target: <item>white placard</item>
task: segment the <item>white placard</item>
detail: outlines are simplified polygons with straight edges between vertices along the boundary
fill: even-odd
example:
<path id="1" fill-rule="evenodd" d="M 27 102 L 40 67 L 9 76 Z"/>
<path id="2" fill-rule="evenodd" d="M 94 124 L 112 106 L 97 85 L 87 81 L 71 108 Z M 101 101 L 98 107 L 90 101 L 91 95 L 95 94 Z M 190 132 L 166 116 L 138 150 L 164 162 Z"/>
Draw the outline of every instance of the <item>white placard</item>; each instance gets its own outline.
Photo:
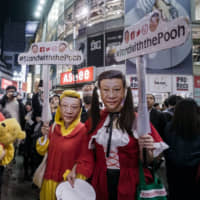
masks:
<path id="1" fill-rule="evenodd" d="M 115 55 L 117 61 L 121 61 L 126 59 L 133 58 L 139 56 L 156 52 L 162 50 L 174 47 L 179 46 L 184 43 L 188 38 L 190 31 L 189 19 L 185 17 L 180 17 L 170 21 L 163 20 L 161 13 L 157 10 L 146 16 L 136 24 L 126 28 L 124 31 L 124 39 L 122 45 L 117 47 Z"/>
<path id="2" fill-rule="evenodd" d="M 64 41 L 50 41 L 52 42 L 47 42 L 33 43 L 27 53 L 23 53 L 19 54 L 18 59 L 18 63 L 22 65 L 23 64 L 31 65 L 42 64 L 47 65 L 51 64 L 70 65 L 78 65 L 82 63 L 83 61 L 83 56 L 81 52 L 80 51 L 70 50 L 69 47 L 68 43 Z"/>

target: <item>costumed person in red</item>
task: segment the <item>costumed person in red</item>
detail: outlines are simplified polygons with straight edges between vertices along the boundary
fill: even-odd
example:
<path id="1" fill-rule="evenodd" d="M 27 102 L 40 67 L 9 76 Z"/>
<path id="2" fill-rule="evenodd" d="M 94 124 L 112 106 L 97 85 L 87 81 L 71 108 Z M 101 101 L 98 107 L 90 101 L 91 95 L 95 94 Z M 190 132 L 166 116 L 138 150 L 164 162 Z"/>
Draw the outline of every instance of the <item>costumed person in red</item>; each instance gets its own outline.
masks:
<path id="1" fill-rule="evenodd" d="M 97 91 L 97 87 L 94 89 L 91 110 L 91 118 L 86 123 L 89 127 L 89 148 L 94 148 L 95 165 L 91 183 L 95 189 L 96 193 L 96 200 L 136 200 L 136 189 L 139 182 L 139 169 L 138 167 L 139 159 L 142 159 L 142 149 L 146 147 L 147 155 L 147 159 L 149 162 L 159 155 L 166 147 L 161 138 L 153 126 L 151 126 L 151 133 L 145 135 L 137 139 L 137 135 L 134 124 L 136 124 L 136 115 L 134 112 L 131 89 L 126 84 L 125 76 L 120 71 L 110 70 L 100 74 L 98 78 L 98 86 L 105 109 L 100 112 L 99 103 L 99 99 Z M 145 176 L 148 181 L 152 181 L 152 176 L 148 169 L 144 169 Z M 74 170 L 67 176 L 70 183 L 72 182 L 72 175 L 74 178 Z"/>
<path id="2" fill-rule="evenodd" d="M 60 99 L 60 103 L 57 109 L 55 117 L 55 121 L 53 125 L 49 128 L 48 124 L 44 123 L 42 127 L 42 131 L 43 135 L 49 135 L 47 140 L 44 136 L 38 139 L 36 147 L 38 152 L 43 156 L 48 150 L 47 164 L 43 182 L 41 189 L 40 196 L 40 200 L 56 200 L 56 196 L 55 193 L 57 185 L 61 182 L 64 181 L 74 166 L 76 166 L 77 178 L 86 179 L 90 177 L 92 172 L 92 168 L 91 164 L 94 162 L 89 158 L 93 159 L 92 156 L 85 159 L 90 162 L 90 166 L 91 167 L 87 168 L 87 163 L 82 160 L 82 162 L 78 162 L 79 156 L 84 157 L 83 155 L 90 155 L 88 148 L 88 138 L 86 133 L 87 131 L 84 125 L 80 121 L 81 110 L 82 102 L 81 104 L 80 94 L 75 91 L 71 90 L 67 90 L 62 93 Z"/>

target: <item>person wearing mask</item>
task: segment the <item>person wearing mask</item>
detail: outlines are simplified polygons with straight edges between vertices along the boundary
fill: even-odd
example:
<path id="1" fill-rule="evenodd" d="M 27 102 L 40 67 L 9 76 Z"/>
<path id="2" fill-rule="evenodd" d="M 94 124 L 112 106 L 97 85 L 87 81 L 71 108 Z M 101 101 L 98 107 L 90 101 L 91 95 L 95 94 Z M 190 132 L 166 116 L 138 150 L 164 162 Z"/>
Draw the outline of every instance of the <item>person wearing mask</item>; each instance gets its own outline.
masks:
<path id="1" fill-rule="evenodd" d="M 197 199 L 200 199 L 200 176 L 198 176 L 197 170 L 200 165 L 200 112 L 199 107 L 193 99 L 187 98 L 181 100 L 176 106 L 174 114 L 171 121 L 167 125 L 165 129 L 164 136 L 164 141 L 168 144 L 170 148 L 164 152 L 165 157 L 166 161 L 167 177 L 169 189 L 169 200 Z"/>
<path id="2" fill-rule="evenodd" d="M 81 122 L 84 122 L 82 123 L 86 122 L 87 118 L 88 120 L 89 114 L 89 113 L 92 101 L 92 94 L 94 87 L 95 86 L 91 85 L 87 84 L 88 85 L 84 85 L 82 89 L 83 95 L 83 103 L 84 103 L 82 107 L 81 120 Z"/>
<path id="3" fill-rule="evenodd" d="M 45 172 L 40 194 L 40 200 L 55 200 L 56 198 L 55 192 L 57 186 L 60 182 L 64 181 L 72 169 L 75 164 L 77 172 L 77 177 L 82 179 L 86 179 L 90 177 L 92 172 L 93 158 L 90 154 L 93 153 L 88 150 L 88 144 L 86 131 L 87 131 L 83 123 L 80 122 L 81 110 L 82 104 L 80 94 L 73 90 L 65 90 L 60 97 L 60 103 L 57 109 L 55 117 L 55 121 L 50 128 L 48 123 L 44 122 L 41 131 L 44 136 L 38 139 L 36 147 L 38 152 L 42 155 L 48 152 L 47 165 Z M 84 160 L 79 162 L 80 155 L 81 157 L 85 156 Z M 88 165 L 91 167 L 87 167 L 87 163 L 91 163 Z M 83 161 L 87 160 L 88 162 Z"/>
<path id="4" fill-rule="evenodd" d="M 97 91 L 97 87 L 94 88 L 91 109 L 91 118 L 89 118 L 86 124 L 89 131 L 89 148 L 94 150 L 95 166 L 91 182 L 96 192 L 96 200 L 136 200 L 136 189 L 139 182 L 139 159 L 143 160 L 142 149 L 146 148 L 147 157 L 146 161 L 150 162 L 164 149 L 162 140 L 153 126 L 151 126 L 151 133 L 150 133 L 138 138 L 136 129 L 134 125 L 136 121 L 136 115 L 134 112 L 134 108 L 132 98 L 131 88 L 127 86 L 125 77 L 120 71 L 114 70 L 109 70 L 100 74 L 97 81 L 97 85 L 100 91 L 101 99 L 105 106 L 105 110 L 100 110 L 99 105 L 99 99 Z M 75 166 L 67 178 L 69 182 L 73 185 L 75 180 L 75 176 L 77 172 Z M 150 182 L 152 177 L 148 169 L 144 168 L 146 179 Z M 160 147 L 155 149 L 155 142 Z"/>

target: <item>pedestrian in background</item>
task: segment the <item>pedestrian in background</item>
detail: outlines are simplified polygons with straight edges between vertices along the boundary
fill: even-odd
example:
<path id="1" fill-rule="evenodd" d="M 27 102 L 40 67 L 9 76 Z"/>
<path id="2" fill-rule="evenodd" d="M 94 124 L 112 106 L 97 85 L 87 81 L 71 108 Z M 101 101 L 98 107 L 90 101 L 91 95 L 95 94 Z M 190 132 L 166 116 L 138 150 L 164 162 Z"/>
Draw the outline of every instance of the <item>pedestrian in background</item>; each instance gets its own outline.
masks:
<path id="1" fill-rule="evenodd" d="M 197 170 L 200 165 L 200 111 L 198 106 L 196 102 L 192 99 L 187 98 L 182 100 L 176 105 L 174 114 L 171 121 L 167 124 L 164 135 L 164 141 L 168 144 L 170 148 L 165 151 L 165 155 L 167 172 L 167 176 L 169 191 L 169 200 L 200 199 L 200 176 L 197 178 Z"/>

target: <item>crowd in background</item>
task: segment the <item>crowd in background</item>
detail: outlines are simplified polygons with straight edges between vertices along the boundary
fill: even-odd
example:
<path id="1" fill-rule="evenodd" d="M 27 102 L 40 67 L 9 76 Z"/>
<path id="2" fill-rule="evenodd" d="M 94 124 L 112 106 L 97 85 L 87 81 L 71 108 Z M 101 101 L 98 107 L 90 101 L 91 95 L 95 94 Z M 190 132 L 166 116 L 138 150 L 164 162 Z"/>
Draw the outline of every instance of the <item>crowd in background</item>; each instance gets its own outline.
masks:
<path id="1" fill-rule="evenodd" d="M 157 167 L 158 172 L 166 187 L 168 192 L 168 200 L 190 199 L 194 196 L 200 198 L 199 190 L 200 176 L 200 109 L 196 102 L 191 98 L 184 98 L 176 95 L 172 95 L 164 101 L 161 109 L 157 102 L 155 102 L 155 98 L 153 94 L 147 94 L 147 104 L 149 113 L 150 121 L 153 126 L 157 131 L 164 142 L 170 146 L 159 157 L 159 161 Z M 13 85 L 6 88 L 6 94 L 0 99 L 0 111 L 5 118 L 16 118 L 21 125 L 22 129 L 26 131 L 26 139 L 15 144 L 18 153 L 23 157 L 23 161 L 24 181 L 32 181 L 33 174 L 41 162 L 45 152 L 41 153 L 41 149 L 36 149 L 39 137 L 44 137 L 45 130 L 41 130 L 45 127 L 41 120 L 42 107 L 43 103 L 43 97 L 42 80 L 36 87 L 32 98 L 27 98 L 25 103 Z M 61 107 L 71 105 L 73 110 L 77 110 L 75 117 L 68 123 L 68 127 L 73 125 L 76 120 L 78 120 L 74 126 L 78 126 L 78 121 L 88 124 L 88 120 L 91 116 L 99 122 L 101 122 L 101 117 L 99 111 L 95 110 L 94 103 L 100 108 L 106 107 L 106 96 L 102 104 L 94 98 L 96 87 L 92 84 L 83 86 L 82 91 L 82 99 L 76 91 L 63 93 L 61 97 L 57 94 L 50 96 L 49 100 L 52 116 L 52 120 L 48 126 L 52 127 L 54 123 L 62 124 L 61 117 L 66 125 L 65 116 Z M 103 80 L 116 79 L 120 77 L 116 77 L 103 78 L 98 82 L 101 92 L 101 103 L 103 95 L 107 96 L 107 91 L 102 89 L 104 83 L 113 85 L 113 83 L 107 83 Z M 121 115 L 127 116 L 127 110 L 120 111 L 116 110 L 111 112 L 117 113 L 116 119 L 122 121 Z M 122 122 L 128 126 L 125 126 L 119 122 L 120 128 L 128 132 L 130 127 L 126 121 Z M 98 125 L 93 120 L 90 131 L 92 135 Z M 116 189 L 112 195 L 109 195 L 109 200 L 116 199 L 117 189 Z M 4 170 L 4 166 L 0 166 L 0 184 L 2 184 L 1 179 Z M 54 183 L 46 181 L 46 187 L 55 187 Z M 112 178 L 112 170 L 108 171 L 108 183 Z M 67 136 L 69 133 L 64 129 L 60 130 L 62 135 Z M 88 179 L 92 174 L 84 172 L 84 179 Z M 99 165 L 98 157 L 102 152 L 97 148 L 98 153 L 96 156 L 96 161 Z M 71 172 L 78 166 L 72 168 L 75 163 L 70 164 Z M 96 164 L 94 172 L 97 174 L 99 169 Z M 97 186 L 95 182 L 96 192 L 102 193 Z M 62 180 L 52 178 L 52 182 L 56 180 L 56 184 Z M 45 199 L 44 194 L 41 194 L 40 199 Z M 75 98 L 75 102 L 71 102 L 71 97 Z M 116 181 L 118 185 L 119 173 Z M 47 192 L 43 185 L 43 191 Z M 71 175 L 69 170 L 66 174 Z M 78 103 L 77 107 L 72 106 Z M 56 126 L 55 131 L 59 132 Z M 107 192 L 111 192 L 110 187 Z M 109 115 L 110 119 L 114 116 Z M 116 184 L 112 187 L 117 188 Z M 60 113 L 58 118 L 58 109 Z M 79 141 L 81 145 L 84 142 Z M 97 136 L 93 137 L 97 140 Z M 74 161 L 77 158 L 73 157 Z M 51 145 L 51 138 L 49 145 Z M 117 93 L 117 90 L 113 92 Z"/>

